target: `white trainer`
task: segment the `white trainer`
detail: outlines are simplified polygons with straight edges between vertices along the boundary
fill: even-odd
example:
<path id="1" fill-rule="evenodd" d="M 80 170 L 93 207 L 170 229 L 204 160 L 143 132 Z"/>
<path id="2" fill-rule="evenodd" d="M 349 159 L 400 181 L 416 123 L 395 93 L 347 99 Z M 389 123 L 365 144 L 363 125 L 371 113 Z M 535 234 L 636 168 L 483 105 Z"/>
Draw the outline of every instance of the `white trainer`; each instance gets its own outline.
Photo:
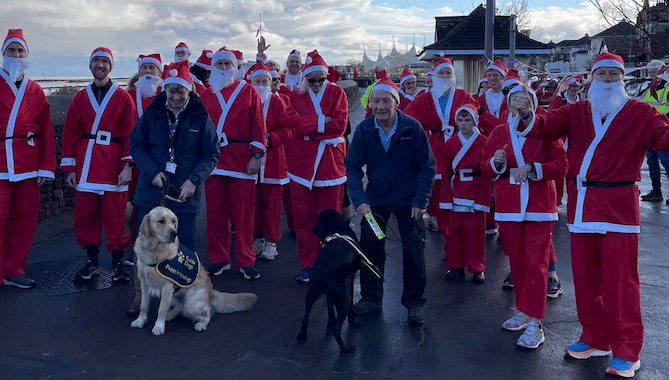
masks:
<path id="1" fill-rule="evenodd" d="M 261 254 L 260 255 L 261 259 L 270 261 L 274 260 L 278 253 L 275 242 L 267 241 Z"/>
<path id="2" fill-rule="evenodd" d="M 265 248 L 266 242 L 267 241 L 263 238 L 254 238 L 253 244 L 252 245 L 252 249 L 254 253 L 256 256 L 261 254 Z"/>

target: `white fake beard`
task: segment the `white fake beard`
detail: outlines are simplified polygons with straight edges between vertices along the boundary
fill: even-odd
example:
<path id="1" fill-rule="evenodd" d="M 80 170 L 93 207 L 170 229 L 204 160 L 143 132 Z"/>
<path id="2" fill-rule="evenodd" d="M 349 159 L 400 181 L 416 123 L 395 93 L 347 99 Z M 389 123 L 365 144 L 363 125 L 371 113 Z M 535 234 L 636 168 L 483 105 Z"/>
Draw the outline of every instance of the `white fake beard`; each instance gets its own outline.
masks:
<path id="1" fill-rule="evenodd" d="M 150 97 L 156 95 L 157 90 L 163 83 L 162 79 L 159 77 L 151 75 L 146 75 L 141 77 L 140 77 L 136 83 L 137 90 L 141 96 L 146 97 Z"/>
<path id="2" fill-rule="evenodd" d="M 214 67 L 211 72 L 209 83 L 211 87 L 214 92 L 218 92 L 224 88 L 229 86 L 234 83 L 235 77 L 237 70 L 233 68 L 224 70 L 220 69 Z"/>
<path id="3" fill-rule="evenodd" d="M 622 81 L 607 83 L 599 81 L 592 81 L 588 94 L 588 99 L 594 112 L 602 118 L 606 117 L 612 113 L 621 109 L 629 98 L 628 94 L 626 92 Z"/>
<path id="4" fill-rule="evenodd" d="M 234 76 L 234 79 L 241 80 L 244 78 L 245 72 L 243 68 L 243 67 L 240 69 L 238 69 Z"/>
<path id="5" fill-rule="evenodd" d="M 433 82 L 433 86 L 431 92 L 435 94 L 439 97 L 443 95 L 447 91 L 455 85 L 455 77 L 447 78 L 441 78 L 434 75 Z"/>
<path id="6" fill-rule="evenodd" d="M 186 55 L 181 57 L 177 57 L 176 54 L 174 57 L 174 61 L 172 62 L 176 63 L 183 60 L 188 60 L 190 56 L 191 55 Z"/>
<path id="7" fill-rule="evenodd" d="M 256 85 L 254 87 L 258 92 L 261 98 L 263 104 L 265 104 L 270 98 L 272 94 L 270 86 L 266 86 Z"/>
<path id="8" fill-rule="evenodd" d="M 9 78 L 11 82 L 16 82 L 17 79 L 23 75 L 25 69 L 27 69 L 30 65 L 26 58 L 17 58 L 13 57 L 3 56 L 3 69 L 7 71 Z"/>

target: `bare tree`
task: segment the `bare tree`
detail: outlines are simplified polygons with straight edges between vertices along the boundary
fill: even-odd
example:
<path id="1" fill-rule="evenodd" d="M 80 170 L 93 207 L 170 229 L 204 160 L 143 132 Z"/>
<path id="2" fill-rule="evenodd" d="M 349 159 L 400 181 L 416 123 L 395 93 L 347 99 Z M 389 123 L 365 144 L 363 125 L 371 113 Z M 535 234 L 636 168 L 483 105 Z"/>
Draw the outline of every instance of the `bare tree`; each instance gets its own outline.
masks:
<path id="1" fill-rule="evenodd" d="M 637 44 L 633 41 L 629 41 L 630 45 L 640 49 L 645 53 L 650 55 L 652 46 L 656 47 L 665 55 L 669 53 L 665 45 L 655 37 L 656 27 L 658 23 L 669 23 L 669 7 L 659 8 L 666 3 L 657 2 L 657 6 L 644 10 L 644 4 L 649 2 L 646 0 L 589 0 L 596 8 L 610 27 L 616 25 L 621 22 L 625 22 L 629 24 L 636 30 L 638 35 L 645 43 Z"/>
<path id="2" fill-rule="evenodd" d="M 404 67 L 408 67 L 411 63 L 411 61 L 406 55 L 402 54 L 397 54 L 390 56 L 386 57 L 385 59 L 389 66 L 389 71 L 392 73 L 399 73 Z"/>
<path id="3" fill-rule="evenodd" d="M 523 30 L 532 29 L 533 26 L 530 18 L 529 7 L 529 0 L 512 0 L 498 4 L 497 14 L 504 16 L 515 15 L 516 17 L 516 24 L 518 30 Z"/>

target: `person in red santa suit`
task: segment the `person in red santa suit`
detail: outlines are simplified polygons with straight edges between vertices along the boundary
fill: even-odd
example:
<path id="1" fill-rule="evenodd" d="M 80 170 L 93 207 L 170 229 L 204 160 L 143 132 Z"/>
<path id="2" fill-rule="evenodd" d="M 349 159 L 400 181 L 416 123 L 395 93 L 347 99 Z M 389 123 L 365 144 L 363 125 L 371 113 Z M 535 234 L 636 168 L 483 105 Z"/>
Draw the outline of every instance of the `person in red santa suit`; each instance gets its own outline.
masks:
<path id="1" fill-rule="evenodd" d="M 178 62 L 184 60 L 188 61 L 191 55 L 191 51 L 185 42 L 179 42 L 175 48 L 174 53 L 174 58 L 173 62 Z M 204 83 L 195 75 L 191 72 L 191 78 L 194 83 L 195 88 L 195 92 L 199 95 L 206 90 Z"/>
<path id="2" fill-rule="evenodd" d="M 296 89 L 299 89 L 302 84 L 303 80 L 301 53 L 297 50 L 292 50 L 289 54 L 288 58 L 286 63 L 288 72 L 284 76 L 282 82 L 287 86 L 287 90 L 280 90 L 286 92 L 286 94 L 291 94 L 289 93 Z"/>
<path id="3" fill-rule="evenodd" d="M 211 70 L 211 60 L 213 56 L 213 52 L 210 50 L 203 50 L 200 56 L 195 63 L 190 66 L 191 78 L 194 84 L 196 92 L 199 96 L 208 86 L 208 82 Z"/>
<path id="4" fill-rule="evenodd" d="M 404 110 L 408 105 L 414 98 L 418 92 L 417 81 L 416 77 L 412 71 L 408 68 L 404 68 L 401 74 L 400 79 L 399 94 L 400 92 L 401 101 L 399 107 L 400 110 Z"/>
<path id="5" fill-rule="evenodd" d="M 551 253 L 550 244 L 554 222 L 558 220 L 556 204 L 555 180 L 562 178 L 567 170 L 566 152 L 561 141 L 549 142 L 536 139 L 519 137 L 515 132 L 519 122 L 518 109 L 511 106 L 510 111 L 512 116 L 511 121 L 494 129 L 483 149 L 482 173 L 485 177 L 496 179 L 496 203 L 495 218 L 499 223 L 499 229 L 505 252 L 509 257 L 513 279 L 517 313 L 502 324 L 503 328 L 510 331 L 525 331 L 517 340 L 518 346 L 534 349 L 546 340 L 541 323 L 546 314 L 546 297 L 548 266 Z M 538 102 L 532 90 L 522 84 L 510 89 L 508 96 L 509 103 L 520 95 L 521 91 L 528 91 L 533 95 L 530 104 L 534 110 Z"/>
<path id="6" fill-rule="evenodd" d="M 60 170 L 67 174 L 66 183 L 77 190 L 74 218 L 74 226 L 77 243 L 87 251 L 89 260 L 75 275 L 76 280 L 88 280 L 99 271 L 98 257 L 101 240 L 101 232 L 104 227 L 108 250 L 112 252 L 112 281 L 117 282 L 126 282 L 130 279 L 123 269 L 121 262 L 124 247 L 129 239 L 124 232 L 128 184 L 132 178 L 131 158 L 129 152 L 129 136 L 138 119 L 138 115 L 132 97 L 108 76 L 114 65 L 113 55 L 108 48 L 100 47 L 92 52 L 89 62 L 94 79 L 86 88 L 78 92 L 71 101 L 63 129 L 63 153 Z"/>
<path id="7" fill-rule="evenodd" d="M 456 120 L 459 131 L 445 143 L 442 155 L 443 178 L 449 180 L 452 186 L 441 186 L 440 209 L 450 210 L 449 238 L 446 243 L 448 252 L 446 265 L 448 269 L 446 276 L 451 281 L 465 278 L 465 266 L 471 274 L 474 283 L 481 284 L 485 282 L 485 213 L 490 211 L 490 178 L 481 176 L 480 163 L 482 159 L 482 151 L 487 138 L 478 131 L 478 106 L 473 103 L 460 106 L 456 112 Z"/>
<path id="8" fill-rule="evenodd" d="M 348 101 L 343 89 L 327 81 L 328 66 L 315 49 L 308 54 L 303 72 L 304 78 L 299 91 L 293 91 L 290 96 L 290 102 L 294 110 L 294 115 L 290 117 L 288 125 L 294 136 L 290 143 L 288 154 L 288 171 L 296 236 L 302 270 L 297 274 L 296 281 L 308 282 L 313 263 L 321 247 L 320 240 L 313 232 L 318 214 L 327 209 L 341 211 L 344 184 L 346 180 L 344 163 L 345 153 L 344 135 L 348 118 Z"/>
<path id="9" fill-rule="evenodd" d="M 478 100 L 479 97 L 485 93 L 488 89 L 488 83 L 487 74 L 484 72 L 479 82 L 479 86 L 474 98 Z"/>
<path id="10" fill-rule="evenodd" d="M 593 78 L 587 100 L 568 104 L 545 115 L 535 115 L 528 106 L 529 99 L 527 95 L 515 99 L 524 124 L 519 126 L 520 136 L 556 140 L 566 134 L 569 142 L 567 155 L 570 164 L 567 176 L 568 190 L 567 225 L 571 234 L 571 257 L 578 315 L 583 328 L 579 341 L 564 348 L 567 354 L 580 359 L 614 354 L 606 373 L 631 378 L 640 367 L 639 356 L 643 341 L 643 324 L 641 315 L 638 265 L 639 203 L 639 190 L 635 183 L 640 180 L 640 169 L 646 149 L 669 150 L 669 120 L 651 105 L 628 97 L 623 84 L 624 64 L 621 56 L 603 52 L 594 59 L 592 68 Z"/>
<path id="11" fill-rule="evenodd" d="M 457 131 L 456 120 L 456 110 L 465 104 L 476 103 L 467 91 L 455 88 L 454 70 L 451 60 L 447 58 L 441 57 L 435 61 L 434 69 L 433 88 L 428 92 L 418 94 L 405 110 L 406 114 L 413 117 L 419 121 L 429 136 L 430 145 L 434 153 L 437 164 L 437 173 L 435 177 L 435 182 L 428 206 L 428 211 L 431 216 L 436 216 L 438 229 L 448 241 L 449 220 L 450 210 L 439 210 L 439 198 L 441 191 L 441 186 L 451 186 L 447 181 L 442 181 L 442 152 L 445 142 Z"/>
<path id="12" fill-rule="evenodd" d="M 267 143 L 266 130 L 261 97 L 253 87 L 244 81 L 234 79 L 238 70 L 236 55 L 230 50 L 224 48 L 214 53 L 212 60 L 213 64 L 210 82 L 211 89 L 202 94 L 202 100 L 213 122 L 217 127 L 221 155 L 216 168 L 205 184 L 205 192 L 207 196 L 207 241 L 211 265 L 208 269 L 208 274 L 217 276 L 230 269 L 231 221 L 235 222 L 235 251 L 236 263 L 245 279 L 254 280 L 259 278 L 260 274 L 254 266 L 256 257 L 252 250 L 255 196 L 255 184 L 266 149 Z"/>
<path id="13" fill-rule="evenodd" d="M 284 147 L 284 142 L 290 138 L 291 133 L 286 124 L 286 105 L 280 96 L 272 93 L 271 88 L 271 72 L 269 68 L 259 61 L 251 69 L 250 80 L 261 97 L 267 132 L 267 152 L 261 160 L 259 176 L 259 182 L 256 186 L 256 196 L 253 251 L 263 260 L 274 260 L 277 254 L 276 243 L 281 238 L 280 225 L 282 190 L 288 182 L 286 153 Z"/>
<path id="14" fill-rule="evenodd" d="M 477 100 L 477 104 L 486 111 L 496 118 L 500 118 L 501 113 L 508 109 L 502 89 L 503 87 L 503 82 L 507 72 L 506 68 L 501 60 L 496 60 L 487 67 L 486 73 L 488 84 L 488 90 L 479 96 Z M 481 127 L 485 132 L 490 130 L 497 125 L 505 123 L 503 120 L 487 119 L 481 119 Z"/>
<path id="15" fill-rule="evenodd" d="M 10 29 L 2 45 L 3 66 L 0 75 L 0 205 L 3 216 L 0 220 L 0 285 L 4 284 L 21 288 L 31 288 L 36 285 L 33 280 L 25 276 L 25 263 L 35 233 L 40 207 L 40 186 L 48 180 L 54 179 L 55 163 L 55 147 L 49 105 L 41 87 L 24 75 L 24 71 L 29 65 L 28 56 L 29 50 L 21 29 Z"/>

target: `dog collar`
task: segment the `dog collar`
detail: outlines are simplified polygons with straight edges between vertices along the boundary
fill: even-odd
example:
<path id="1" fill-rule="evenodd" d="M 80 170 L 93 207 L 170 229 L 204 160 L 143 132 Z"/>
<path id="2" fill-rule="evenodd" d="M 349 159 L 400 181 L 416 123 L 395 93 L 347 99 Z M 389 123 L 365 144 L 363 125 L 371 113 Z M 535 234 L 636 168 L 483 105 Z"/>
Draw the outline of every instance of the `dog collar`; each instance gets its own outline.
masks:
<path id="1" fill-rule="evenodd" d="M 336 239 L 342 239 L 348 243 L 358 254 L 361 258 L 362 263 L 375 275 L 382 281 L 385 281 L 382 273 L 364 253 L 359 246 L 355 239 L 348 235 L 343 235 L 336 233 L 326 237 L 323 242 L 326 244 Z"/>

